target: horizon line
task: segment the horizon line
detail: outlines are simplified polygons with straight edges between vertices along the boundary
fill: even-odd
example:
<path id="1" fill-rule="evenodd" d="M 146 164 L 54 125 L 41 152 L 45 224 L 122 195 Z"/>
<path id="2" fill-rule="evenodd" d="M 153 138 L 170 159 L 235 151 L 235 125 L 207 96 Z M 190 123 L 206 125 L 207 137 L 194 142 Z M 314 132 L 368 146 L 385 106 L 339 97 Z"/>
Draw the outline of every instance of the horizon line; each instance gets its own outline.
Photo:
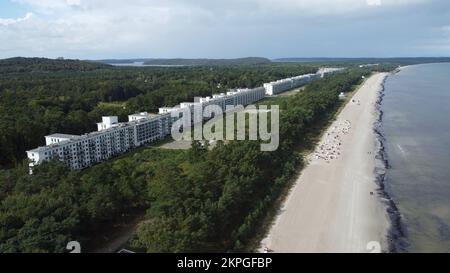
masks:
<path id="1" fill-rule="evenodd" d="M 272 58 L 261 56 L 229 57 L 231 58 L 219 57 L 127 57 L 119 58 L 115 57 L 103 58 L 77 58 L 60 56 L 58 57 L 34 56 L 12 56 L 10 57 L 0 58 L 0 60 L 12 59 L 17 58 L 34 58 L 51 59 L 56 60 L 60 58 L 67 60 L 95 61 L 114 60 L 135 60 L 139 59 L 154 60 L 162 60 L 181 59 L 185 60 L 190 59 L 201 60 L 199 59 L 208 60 L 230 60 L 252 58 L 262 58 L 270 60 L 296 59 L 306 59 L 304 60 L 313 59 L 372 59 L 408 59 L 431 58 L 450 58 L 450 56 L 406 56 L 374 57 L 365 56 L 363 57 L 280 57 Z"/>

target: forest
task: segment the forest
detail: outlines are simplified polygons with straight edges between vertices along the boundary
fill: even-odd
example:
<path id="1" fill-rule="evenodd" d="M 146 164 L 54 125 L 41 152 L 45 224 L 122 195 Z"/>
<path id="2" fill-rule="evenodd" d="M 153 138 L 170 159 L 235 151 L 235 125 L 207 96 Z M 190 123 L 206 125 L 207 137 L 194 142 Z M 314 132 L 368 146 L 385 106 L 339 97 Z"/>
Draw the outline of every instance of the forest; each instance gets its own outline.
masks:
<path id="1" fill-rule="evenodd" d="M 0 61 L 0 168 L 9 168 L 22 164 L 26 156 L 25 151 L 45 144 L 43 136 L 55 133 L 81 134 L 96 130 L 95 123 L 101 120 L 101 115 L 117 115 L 121 121 L 125 121 L 128 114 L 141 111 L 156 112 L 159 107 L 172 106 L 183 101 L 192 101 L 195 96 L 204 96 L 224 91 L 230 88 L 259 86 L 266 82 L 296 75 L 318 71 L 317 67 L 312 65 L 288 64 L 271 64 L 228 66 L 166 67 L 118 67 L 75 60 L 55 60 L 35 58 L 13 58 Z"/>
<path id="2" fill-rule="evenodd" d="M 110 65 L 98 63 L 75 60 L 54 59 L 38 58 L 32 58 L 17 57 L 13 58 L 5 59 L 0 60 L 0 75 L 15 73 L 49 73 L 63 71 L 90 71 L 105 68 L 111 67 Z"/>
<path id="3" fill-rule="evenodd" d="M 136 250 L 150 252 L 236 252 L 249 250 L 254 233 L 274 201 L 289 184 L 290 179 L 303 164 L 301 151 L 313 145 L 315 137 L 334 115 L 341 103 L 338 99 L 338 93 L 351 91 L 361 80 L 362 76 L 371 73 L 371 69 L 351 69 L 343 73 L 311 83 L 303 90 L 283 103 L 280 119 L 280 146 L 276 152 L 260 152 L 258 141 L 232 141 L 226 144 L 220 142 L 211 150 L 194 141 L 190 150 L 178 151 L 147 147 L 82 171 L 69 171 L 58 160 L 45 163 L 37 168 L 34 175 L 29 176 L 25 165 L 18 163 L 15 168 L 0 170 L 0 252 L 63 252 L 68 241 L 73 240 L 88 242 L 99 226 L 110 225 L 123 214 L 138 208 L 147 210 L 146 216 L 130 244 Z M 66 74 L 20 80 L 12 78 L 1 79 L 9 88 L 2 89 L 0 96 L 7 98 L 11 104 L 2 104 L 2 112 L 7 106 L 25 111 L 32 107 L 41 111 L 29 117 L 21 114 L 18 120 L 11 115 L 10 124 L 18 125 L 16 121 L 35 122 L 35 130 L 28 131 L 30 140 L 38 134 L 64 129 L 84 130 L 83 124 L 97 113 L 119 113 L 123 110 L 112 106 L 100 110 L 99 102 L 117 102 L 101 95 L 97 88 L 109 83 L 123 86 L 126 82 L 137 89 L 137 95 L 123 100 L 127 111 L 142 109 L 139 103 L 146 99 L 155 106 L 178 102 L 202 92 L 206 93 L 233 86 L 255 86 L 272 79 L 317 69 L 313 67 L 280 64 L 275 66 L 208 68 L 151 69 L 123 70 L 118 75 L 114 70 L 101 70 L 90 76 L 80 75 L 70 77 Z M 18 131 L 10 133 L 12 137 L 21 136 L 23 127 L 13 127 Z M 19 100 L 15 94 L 20 88 L 23 96 Z M 53 116 L 56 126 L 50 122 L 52 115 L 59 111 L 59 115 Z M 61 86 L 67 87 L 61 94 L 57 92 Z M 42 84 L 53 88 L 37 88 Z M 46 115 L 48 108 L 52 113 Z"/>

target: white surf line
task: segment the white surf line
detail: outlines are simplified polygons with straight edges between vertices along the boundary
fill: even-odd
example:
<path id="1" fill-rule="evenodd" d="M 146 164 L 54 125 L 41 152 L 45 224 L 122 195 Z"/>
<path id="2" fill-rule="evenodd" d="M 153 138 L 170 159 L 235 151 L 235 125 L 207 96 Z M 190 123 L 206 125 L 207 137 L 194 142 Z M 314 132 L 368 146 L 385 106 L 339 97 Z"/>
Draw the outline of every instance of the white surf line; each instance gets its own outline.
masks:
<path id="1" fill-rule="evenodd" d="M 404 157 L 406 156 L 406 152 L 405 151 L 400 145 L 401 144 L 397 144 L 397 146 L 400 151 Z"/>

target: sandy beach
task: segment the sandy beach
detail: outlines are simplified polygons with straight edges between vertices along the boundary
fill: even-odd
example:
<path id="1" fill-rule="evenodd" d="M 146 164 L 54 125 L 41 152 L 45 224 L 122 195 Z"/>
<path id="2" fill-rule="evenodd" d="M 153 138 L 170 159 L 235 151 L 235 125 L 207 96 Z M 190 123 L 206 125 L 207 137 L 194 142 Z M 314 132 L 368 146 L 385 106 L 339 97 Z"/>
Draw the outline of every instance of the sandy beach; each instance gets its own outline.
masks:
<path id="1" fill-rule="evenodd" d="M 377 193 L 378 187 L 375 180 L 374 170 L 375 166 L 375 135 L 372 127 L 376 118 L 375 105 L 386 73 L 378 73 L 367 79 L 344 108 L 333 123 L 324 134 L 316 149 L 308 158 L 309 163 L 298 178 L 282 206 L 267 236 L 261 243 L 261 251 L 266 247 L 275 252 L 374 252 L 387 249 L 386 237 L 389 226 L 389 219 L 385 207 Z M 376 241 L 381 246 L 378 250 Z"/>

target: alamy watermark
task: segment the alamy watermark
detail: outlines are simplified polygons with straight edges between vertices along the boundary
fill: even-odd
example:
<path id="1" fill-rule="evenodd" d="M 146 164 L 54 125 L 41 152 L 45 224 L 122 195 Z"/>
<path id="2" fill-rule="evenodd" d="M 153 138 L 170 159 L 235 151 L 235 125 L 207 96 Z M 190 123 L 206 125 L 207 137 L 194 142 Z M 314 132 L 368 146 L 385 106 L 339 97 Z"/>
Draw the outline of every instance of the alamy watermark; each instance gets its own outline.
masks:
<path id="1" fill-rule="evenodd" d="M 171 111 L 171 117 L 177 120 L 172 124 L 171 133 L 172 138 L 177 141 L 184 140 L 214 141 L 233 140 L 246 140 L 261 141 L 261 151 L 275 151 L 279 145 L 279 105 L 271 105 L 269 109 L 267 105 L 260 105 L 257 107 L 254 105 L 249 105 L 245 107 L 241 105 L 227 105 L 225 108 L 225 114 L 219 105 L 209 105 L 205 107 L 194 104 L 194 107 L 189 107 L 181 108 L 177 111 Z M 268 127 L 270 121 L 270 129 Z"/>

